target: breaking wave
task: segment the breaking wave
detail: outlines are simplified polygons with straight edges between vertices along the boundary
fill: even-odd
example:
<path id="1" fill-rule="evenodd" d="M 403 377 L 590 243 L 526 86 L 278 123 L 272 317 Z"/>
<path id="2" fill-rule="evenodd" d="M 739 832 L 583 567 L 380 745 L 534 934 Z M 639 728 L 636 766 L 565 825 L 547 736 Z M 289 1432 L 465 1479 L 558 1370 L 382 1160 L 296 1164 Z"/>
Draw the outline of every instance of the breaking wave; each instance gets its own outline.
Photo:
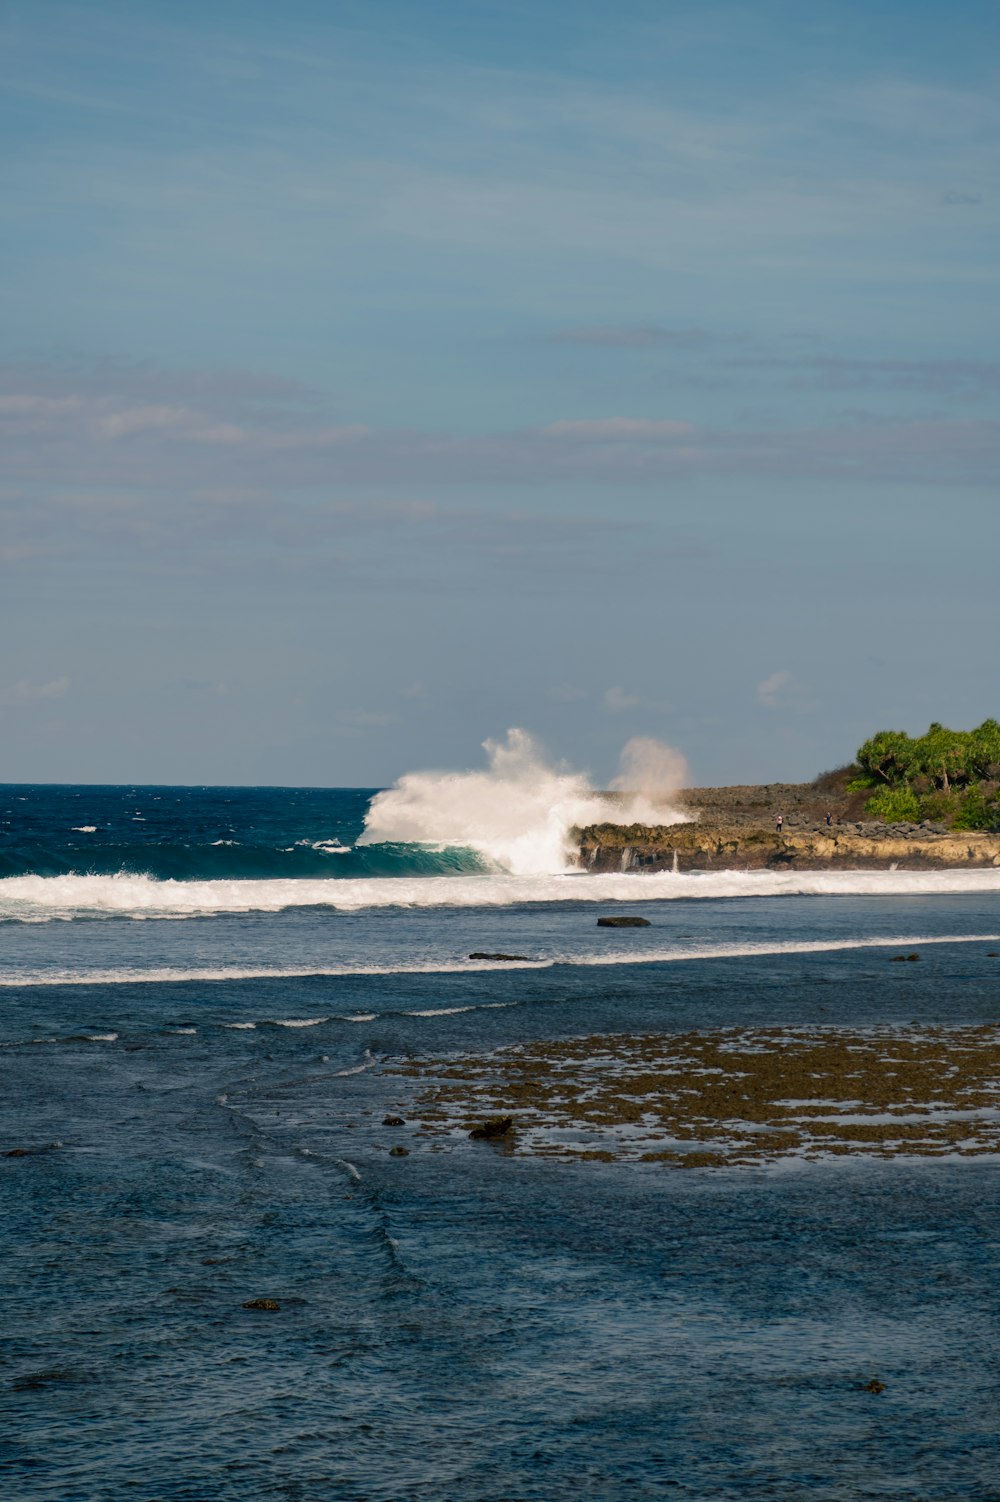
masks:
<path id="1" fill-rule="evenodd" d="M 146 875 L 22 877 L 0 880 L 0 921 L 38 922 L 92 917 L 181 918 L 320 907 L 346 912 L 383 908 L 493 908 L 542 903 L 639 902 L 746 897 L 1000 893 L 1000 869 L 989 870 L 788 872 L 748 871 L 693 873 L 513 875 L 499 872 L 467 875 L 313 880 L 158 881 Z"/>
<path id="2" fill-rule="evenodd" d="M 672 748 L 649 738 L 635 738 L 623 748 L 620 771 L 609 794 L 595 791 L 586 775 L 547 761 L 538 743 L 527 732 L 514 728 L 502 742 L 484 741 L 489 766 L 479 771 L 409 773 L 372 800 L 358 844 L 362 848 L 387 844 L 472 850 L 487 866 L 526 877 L 562 872 L 574 866 L 578 853 L 574 829 L 597 822 L 673 824 L 692 817 L 673 808 L 669 799 L 687 780 L 684 758 Z"/>

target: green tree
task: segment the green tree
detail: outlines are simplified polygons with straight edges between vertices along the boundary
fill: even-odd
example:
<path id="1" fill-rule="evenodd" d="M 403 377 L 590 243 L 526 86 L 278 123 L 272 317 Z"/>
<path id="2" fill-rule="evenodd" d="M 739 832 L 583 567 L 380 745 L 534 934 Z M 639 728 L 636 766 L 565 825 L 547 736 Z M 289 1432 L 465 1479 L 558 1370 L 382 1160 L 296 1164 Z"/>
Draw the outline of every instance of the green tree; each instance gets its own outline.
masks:
<path id="1" fill-rule="evenodd" d="M 965 786 L 973 776 L 973 739 L 971 733 L 950 730 L 938 722 L 933 722 L 925 735 L 913 742 L 914 753 L 912 769 L 924 774 L 946 792 L 953 786 Z"/>
<path id="2" fill-rule="evenodd" d="M 1000 780 L 1000 722 L 993 718 L 989 718 L 970 733 L 972 762 L 976 776 L 983 780 Z"/>
<path id="3" fill-rule="evenodd" d="M 913 763 L 915 743 L 905 732 L 886 730 L 878 732 L 863 744 L 857 752 L 857 761 L 871 781 L 869 785 L 876 786 L 883 784 L 893 787 L 905 783 Z"/>

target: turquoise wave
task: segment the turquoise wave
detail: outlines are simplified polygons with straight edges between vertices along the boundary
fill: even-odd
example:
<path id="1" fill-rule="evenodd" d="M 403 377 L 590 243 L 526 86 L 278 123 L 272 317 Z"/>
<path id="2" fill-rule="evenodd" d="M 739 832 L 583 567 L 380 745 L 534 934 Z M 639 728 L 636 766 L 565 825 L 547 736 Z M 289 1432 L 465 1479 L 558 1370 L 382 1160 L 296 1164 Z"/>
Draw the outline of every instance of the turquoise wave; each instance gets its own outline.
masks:
<path id="1" fill-rule="evenodd" d="M 72 844 L 48 841 L 0 849 L 0 877 L 35 876 L 145 874 L 162 880 L 203 880 L 293 878 L 356 879 L 472 874 L 487 868 L 472 849 L 404 844 L 384 844 L 355 847 L 336 846 L 328 842 L 306 843 L 281 848 L 232 842 L 203 845 L 175 844 Z"/>

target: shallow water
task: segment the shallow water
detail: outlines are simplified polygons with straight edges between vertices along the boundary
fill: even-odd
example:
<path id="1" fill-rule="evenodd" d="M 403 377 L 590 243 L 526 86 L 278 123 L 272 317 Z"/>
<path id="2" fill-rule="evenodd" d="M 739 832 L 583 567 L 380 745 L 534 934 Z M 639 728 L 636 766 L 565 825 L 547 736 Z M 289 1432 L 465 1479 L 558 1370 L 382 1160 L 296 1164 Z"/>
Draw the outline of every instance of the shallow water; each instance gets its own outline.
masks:
<path id="1" fill-rule="evenodd" d="M 417 1083 L 390 1072 L 399 1061 L 484 1053 L 524 1041 L 742 1025 L 855 1027 L 1000 1021 L 1000 903 L 989 872 L 972 891 L 915 892 L 899 875 L 876 891 L 772 895 L 657 896 L 641 905 L 652 927 L 623 933 L 595 928 L 611 898 L 458 906 L 315 906 L 166 918 L 77 910 L 58 921 L 21 922 L 0 887 L 0 1147 L 25 1153 L 0 1159 L 0 1233 L 8 1311 L 2 1360 L 6 1494 L 19 1499 L 336 1499 L 351 1502 L 639 1497 L 829 1499 L 999 1498 L 996 1161 L 855 1160 L 722 1170 L 536 1159 L 494 1145 L 381 1125 L 387 1111 L 408 1117 Z M 253 818 L 281 824 L 279 839 L 326 839 L 331 824 L 289 823 L 278 793 L 254 790 Z M 362 803 L 325 794 L 345 843 L 357 833 Z M 534 965 L 469 968 L 474 949 L 528 954 Z M 178 793 L 169 842 L 182 846 L 195 815 Z M 220 838 L 200 793 L 198 829 Z M 279 1301 L 275 1312 L 242 1308 L 255 1297 Z M 891 955 L 916 949 L 920 963 L 891 964 Z M 228 821 L 245 838 L 239 799 Z"/>

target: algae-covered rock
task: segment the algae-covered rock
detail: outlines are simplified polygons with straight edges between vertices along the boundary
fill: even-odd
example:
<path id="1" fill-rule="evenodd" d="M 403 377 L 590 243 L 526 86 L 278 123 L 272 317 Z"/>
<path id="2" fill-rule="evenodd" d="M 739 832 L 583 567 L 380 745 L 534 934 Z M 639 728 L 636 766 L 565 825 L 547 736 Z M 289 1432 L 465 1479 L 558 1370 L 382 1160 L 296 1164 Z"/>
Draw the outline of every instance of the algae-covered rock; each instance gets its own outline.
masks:
<path id="1" fill-rule="evenodd" d="M 509 1115 L 490 1119 L 474 1127 L 469 1134 L 470 1138 L 479 1140 L 499 1138 L 513 1129 L 513 1120 Z"/>

